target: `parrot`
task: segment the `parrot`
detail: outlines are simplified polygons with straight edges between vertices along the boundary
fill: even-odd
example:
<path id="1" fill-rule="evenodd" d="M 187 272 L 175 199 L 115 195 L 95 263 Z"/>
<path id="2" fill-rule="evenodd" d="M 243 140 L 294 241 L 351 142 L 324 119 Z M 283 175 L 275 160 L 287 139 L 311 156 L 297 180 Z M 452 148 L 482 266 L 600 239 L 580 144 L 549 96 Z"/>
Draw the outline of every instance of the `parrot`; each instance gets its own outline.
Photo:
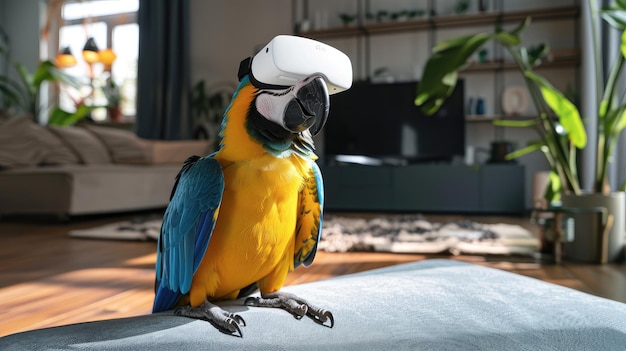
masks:
<path id="1" fill-rule="evenodd" d="M 307 316 L 322 325 L 333 328 L 334 314 L 297 296 L 280 291 L 288 273 L 300 265 L 307 267 L 312 264 L 322 233 L 324 194 L 322 175 L 316 161 L 313 138 L 323 127 L 329 114 L 330 99 L 326 83 L 320 75 L 311 75 L 290 86 L 277 86 L 262 84 L 246 73 L 240 80 L 222 120 L 219 146 L 216 152 L 203 156 L 191 156 L 184 163 L 175 179 L 169 203 L 163 216 L 163 222 L 157 244 L 155 291 L 153 313 L 174 309 L 174 314 L 208 321 L 220 330 L 241 337 L 245 319 L 218 306 L 216 302 L 244 297 L 258 290 L 260 297 L 247 297 L 244 304 L 250 306 L 283 308 L 298 319 Z"/>

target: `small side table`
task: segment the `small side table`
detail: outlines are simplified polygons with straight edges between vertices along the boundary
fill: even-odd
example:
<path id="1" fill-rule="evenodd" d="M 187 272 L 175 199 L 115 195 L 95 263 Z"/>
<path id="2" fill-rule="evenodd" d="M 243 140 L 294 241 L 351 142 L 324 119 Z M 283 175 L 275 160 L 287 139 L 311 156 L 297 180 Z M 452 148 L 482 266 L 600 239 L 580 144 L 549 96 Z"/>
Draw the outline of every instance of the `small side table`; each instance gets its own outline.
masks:
<path id="1" fill-rule="evenodd" d="M 606 225 L 611 223 L 606 223 L 608 211 L 605 207 L 575 208 L 571 208 L 558 206 L 551 206 L 547 208 L 532 208 L 533 213 L 550 213 L 554 215 L 553 218 L 544 219 L 544 223 L 540 223 L 543 229 L 543 235 L 545 239 L 553 243 L 553 248 L 554 262 L 560 264 L 562 260 L 562 253 L 563 255 L 562 244 L 565 242 L 571 242 L 575 240 L 574 231 L 575 225 L 573 217 L 567 215 L 586 213 L 591 215 L 596 214 L 604 217 L 601 222 Z M 600 257 L 605 257 L 606 245 L 602 244 L 602 249 L 603 253 Z M 606 229 L 602 235 L 606 235 Z M 601 242 L 606 242 L 606 239 Z"/>

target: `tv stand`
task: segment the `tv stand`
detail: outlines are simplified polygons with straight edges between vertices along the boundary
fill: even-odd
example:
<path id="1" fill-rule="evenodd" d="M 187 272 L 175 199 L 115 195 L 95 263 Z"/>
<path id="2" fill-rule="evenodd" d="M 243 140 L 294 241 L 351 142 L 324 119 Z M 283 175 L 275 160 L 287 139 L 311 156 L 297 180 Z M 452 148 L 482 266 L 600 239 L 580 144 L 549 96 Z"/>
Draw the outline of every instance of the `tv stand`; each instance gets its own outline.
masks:
<path id="1" fill-rule="evenodd" d="M 329 210 L 360 211 L 411 211 L 441 213 L 482 213 L 517 214 L 525 212 L 524 189 L 525 171 L 523 165 L 508 163 L 487 164 L 471 166 L 440 163 L 427 163 L 402 166 L 391 166 L 387 165 L 375 166 L 347 164 L 321 165 L 325 187 L 325 208 Z"/>

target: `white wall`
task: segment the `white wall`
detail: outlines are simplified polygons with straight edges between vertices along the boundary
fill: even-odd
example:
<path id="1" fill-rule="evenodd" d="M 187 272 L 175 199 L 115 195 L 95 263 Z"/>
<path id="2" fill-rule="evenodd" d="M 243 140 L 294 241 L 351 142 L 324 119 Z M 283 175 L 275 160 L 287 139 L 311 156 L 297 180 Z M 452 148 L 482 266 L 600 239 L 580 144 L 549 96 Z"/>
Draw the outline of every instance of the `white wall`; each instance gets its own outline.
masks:
<path id="1" fill-rule="evenodd" d="M 243 0 L 221 0 L 217 1 L 191 0 L 191 7 L 190 30 L 192 34 L 190 39 L 191 49 L 191 66 L 192 84 L 204 78 L 208 84 L 222 81 L 236 82 L 238 69 L 240 61 L 253 54 L 255 49 L 264 45 L 278 34 L 293 34 L 292 17 L 292 0 L 265 0 L 260 2 Z"/>
<path id="2" fill-rule="evenodd" d="M 22 63 L 31 71 L 37 67 L 39 60 L 39 46 L 40 40 L 39 23 L 44 14 L 41 0 L 0 0 L 0 26 L 2 26 L 8 35 L 11 41 L 12 57 Z"/>

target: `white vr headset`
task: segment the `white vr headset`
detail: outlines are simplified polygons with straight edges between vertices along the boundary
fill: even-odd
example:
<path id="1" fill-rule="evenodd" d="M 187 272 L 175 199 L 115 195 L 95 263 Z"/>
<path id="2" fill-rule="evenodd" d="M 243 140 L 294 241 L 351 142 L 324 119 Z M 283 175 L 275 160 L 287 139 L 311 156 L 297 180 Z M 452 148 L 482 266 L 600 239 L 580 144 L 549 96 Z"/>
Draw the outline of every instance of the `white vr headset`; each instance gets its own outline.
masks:
<path id="1" fill-rule="evenodd" d="M 323 78 L 328 88 L 328 94 L 334 94 L 349 89 L 352 84 L 352 67 L 350 59 L 342 52 L 331 46 L 314 40 L 296 36 L 280 35 L 274 38 L 254 56 L 245 59 L 241 62 L 238 74 L 240 80 L 248 73 L 254 86 L 261 88 L 277 89 L 286 88 L 307 77 L 318 74 Z"/>

